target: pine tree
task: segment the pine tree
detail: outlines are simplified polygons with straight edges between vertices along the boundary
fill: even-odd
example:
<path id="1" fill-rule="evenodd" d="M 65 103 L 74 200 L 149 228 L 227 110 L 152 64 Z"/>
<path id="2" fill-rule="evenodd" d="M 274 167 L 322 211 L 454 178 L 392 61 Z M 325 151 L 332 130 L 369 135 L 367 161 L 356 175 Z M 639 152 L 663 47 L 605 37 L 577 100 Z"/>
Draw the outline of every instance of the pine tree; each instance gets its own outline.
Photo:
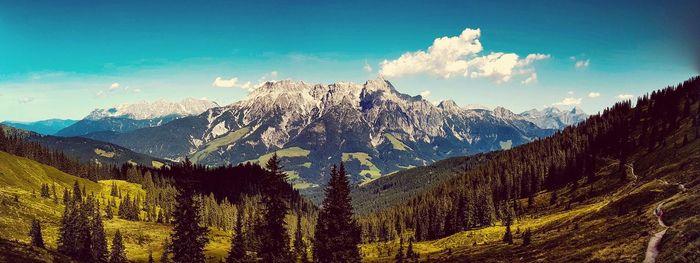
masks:
<path id="1" fill-rule="evenodd" d="M 119 193 L 118 188 L 115 182 L 113 182 L 111 188 L 111 190 L 110 195 L 114 197 L 120 196 L 119 195 Z"/>
<path id="2" fill-rule="evenodd" d="M 109 263 L 124 263 L 128 262 L 127 257 L 126 259 L 125 249 L 123 243 L 122 236 L 119 230 L 117 230 L 114 236 L 112 243 L 112 247 L 111 254 L 109 259 Z"/>
<path id="3" fill-rule="evenodd" d="M 92 256 L 94 262 L 106 263 L 109 259 L 108 246 L 105 233 L 101 215 L 100 212 L 99 205 L 97 205 L 94 213 L 91 232 L 92 236 L 91 240 Z"/>
<path id="4" fill-rule="evenodd" d="M 75 227 L 76 231 L 75 240 L 75 247 L 76 251 L 75 258 L 85 261 L 93 261 L 92 256 L 92 250 L 91 248 L 92 238 L 90 230 L 91 225 L 90 222 L 90 217 L 94 212 L 93 198 L 88 198 L 85 203 L 81 203 L 81 201 L 76 201 L 76 204 L 80 204 L 80 206 L 76 208 L 75 219 Z"/>
<path id="5" fill-rule="evenodd" d="M 339 170 L 335 165 L 331 168 L 331 178 L 325 190 L 325 198 L 319 213 L 314 238 L 314 262 L 360 262 L 360 257 L 358 247 L 360 241 L 360 231 L 358 226 L 353 218 L 353 213 L 351 204 L 349 184 L 344 165 L 341 161 Z"/>
<path id="6" fill-rule="evenodd" d="M 513 236 L 511 232 L 510 224 L 507 224 L 506 227 L 506 231 L 503 237 L 503 242 L 507 243 L 508 244 L 513 244 Z"/>
<path id="7" fill-rule="evenodd" d="M 258 253 L 262 258 L 263 262 L 277 263 L 280 262 L 290 262 L 292 258 L 290 254 L 289 243 L 289 237 L 285 225 L 284 219 L 288 209 L 282 187 L 286 184 L 286 175 L 282 170 L 277 154 L 275 153 L 268 161 L 266 165 L 265 181 L 262 201 L 264 205 L 263 214 L 263 222 L 257 228 L 257 232 L 262 243 L 260 244 Z"/>
<path id="8" fill-rule="evenodd" d="M 36 219 L 35 218 L 32 222 L 31 229 L 29 233 L 31 240 L 31 245 L 42 248 L 46 247 L 45 246 L 43 239 L 41 227 L 40 222 Z"/>
<path id="9" fill-rule="evenodd" d="M 61 220 L 61 225 L 59 231 L 59 238 L 57 242 L 57 250 L 61 253 L 70 256 L 74 255 L 76 246 L 75 245 L 76 240 L 75 219 L 74 212 L 75 208 L 69 205 L 64 209 L 64 211 Z"/>
<path id="10" fill-rule="evenodd" d="M 417 259 L 417 255 L 413 250 L 413 238 L 411 238 L 410 237 L 409 242 L 406 252 L 406 258 L 413 260 L 415 260 Z"/>
<path id="11" fill-rule="evenodd" d="M 301 214 L 298 214 L 294 239 L 294 249 L 297 259 L 298 257 L 299 262 L 308 262 L 308 258 L 307 254 L 306 245 L 303 239 L 301 219 L 302 218 Z"/>
<path id="12" fill-rule="evenodd" d="M 523 234 L 523 246 L 527 246 L 531 244 L 532 234 L 531 230 L 528 228 Z"/>
<path id="13" fill-rule="evenodd" d="M 113 211 L 113 210 L 110 204 L 109 204 L 105 207 L 106 211 L 106 218 L 109 220 L 113 219 L 114 216 Z"/>
<path id="14" fill-rule="evenodd" d="M 239 208 L 237 215 L 235 230 L 235 235 L 232 240 L 231 248 L 225 262 L 231 263 L 242 262 L 246 262 L 246 253 L 245 242 L 243 232 L 243 210 Z"/>
<path id="15" fill-rule="evenodd" d="M 400 238 L 399 243 L 399 245 L 397 253 L 395 257 L 396 262 L 398 263 L 402 263 L 404 258 L 403 247 L 403 238 Z"/>
<path id="16" fill-rule="evenodd" d="M 208 241 L 208 229 L 199 225 L 200 211 L 200 207 L 194 199 L 194 191 L 186 187 L 181 190 L 179 196 L 175 199 L 178 200 L 175 210 L 173 214 L 174 218 L 174 228 L 171 235 L 172 243 L 173 261 L 179 263 L 196 263 L 205 262 L 204 247 Z"/>

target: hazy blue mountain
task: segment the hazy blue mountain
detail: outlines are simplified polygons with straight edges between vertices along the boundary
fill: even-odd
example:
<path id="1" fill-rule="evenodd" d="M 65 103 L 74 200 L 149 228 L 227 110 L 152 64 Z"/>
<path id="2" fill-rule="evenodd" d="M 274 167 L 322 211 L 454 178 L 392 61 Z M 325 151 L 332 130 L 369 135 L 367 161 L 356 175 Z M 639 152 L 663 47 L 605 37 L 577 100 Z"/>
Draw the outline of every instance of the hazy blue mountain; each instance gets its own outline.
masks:
<path id="1" fill-rule="evenodd" d="M 48 135 L 52 135 L 61 130 L 77 122 L 77 120 L 63 119 L 49 119 L 45 120 L 30 122 L 3 121 L 2 124 L 17 128 L 36 132 L 42 134 Z"/>

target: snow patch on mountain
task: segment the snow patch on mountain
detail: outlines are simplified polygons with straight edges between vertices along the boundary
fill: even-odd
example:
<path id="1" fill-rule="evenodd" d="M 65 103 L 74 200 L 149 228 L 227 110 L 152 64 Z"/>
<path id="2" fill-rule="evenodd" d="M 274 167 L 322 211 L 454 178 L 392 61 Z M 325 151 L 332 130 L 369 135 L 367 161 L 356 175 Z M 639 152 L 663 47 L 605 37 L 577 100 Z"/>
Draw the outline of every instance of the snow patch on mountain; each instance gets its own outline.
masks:
<path id="1" fill-rule="evenodd" d="M 155 119 L 170 116 L 188 116 L 200 114 L 210 108 L 220 106 L 215 102 L 204 99 L 187 98 L 179 102 L 172 102 L 164 100 L 160 100 L 152 102 L 145 101 L 129 104 L 121 104 L 105 109 L 96 109 L 88 115 L 85 119 L 92 120 L 97 120 L 110 117 L 115 118 L 125 118 L 137 120 Z"/>

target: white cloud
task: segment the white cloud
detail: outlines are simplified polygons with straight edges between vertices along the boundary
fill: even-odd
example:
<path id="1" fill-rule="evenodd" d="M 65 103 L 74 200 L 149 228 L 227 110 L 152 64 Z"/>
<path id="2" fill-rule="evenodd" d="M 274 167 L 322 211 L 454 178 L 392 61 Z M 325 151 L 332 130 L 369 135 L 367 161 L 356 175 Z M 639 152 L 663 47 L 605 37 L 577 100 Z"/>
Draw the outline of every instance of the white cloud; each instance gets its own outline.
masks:
<path id="1" fill-rule="evenodd" d="M 592 98 L 596 98 L 601 96 L 601 94 L 597 92 L 590 92 L 588 95 L 588 97 Z"/>
<path id="2" fill-rule="evenodd" d="M 588 68 L 590 64 L 590 59 L 585 59 L 587 60 L 579 60 L 575 62 L 575 66 L 577 69 L 581 69 Z"/>
<path id="3" fill-rule="evenodd" d="M 33 97 L 24 97 L 22 98 L 21 98 L 17 101 L 21 104 L 24 104 L 29 103 L 35 100 L 34 99 Z"/>
<path id="4" fill-rule="evenodd" d="M 273 71 L 269 73 L 270 77 L 272 78 L 276 78 L 278 76 L 278 72 L 277 71 Z"/>
<path id="5" fill-rule="evenodd" d="M 236 87 L 238 80 L 238 78 L 236 77 L 229 79 L 224 79 L 220 77 L 218 77 L 213 81 L 212 86 L 216 87 L 225 88 L 232 88 Z"/>
<path id="6" fill-rule="evenodd" d="M 490 78 L 500 82 L 508 82 L 514 75 L 531 74 L 535 71 L 530 65 L 535 61 L 549 58 L 551 56 L 544 54 L 529 54 L 522 60 L 516 53 L 494 52 L 484 55 L 480 54 L 484 49 L 479 39 L 481 33 L 480 29 L 473 29 L 467 28 L 458 36 L 436 38 L 426 52 L 422 50 L 405 53 L 395 60 L 384 60 L 380 65 L 380 75 L 387 77 L 396 77 L 414 74 L 430 74 L 445 78 L 451 78 L 460 76 L 474 78 Z"/>
<path id="7" fill-rule="evenodd" d="M 133 89 L 133 92 L 138 93 L 142 92 L 141 91 L 141 89 L 140 89 L 136 88 L 138 89 Z"/>
<path id="8" fill-rule="evenodd" d="M 623 100 L 628 100 L 633 98 L 634 96 L 635 95 L 627 94 L 620 94 L 616 96 L 618 97 L 616 98 Z"/>
<path id="9" fill-rule="evenodd" d="M 422 91 L 420 94 L 421 97 L 426 98 L 430 96 L 431 95 L 431 91 L 429 90 L 424 90 L 426 91 Z"/>
<path id="10" fill-rule="evenodd" d="M 529 77 L 522 81 L 521 82 L 521 83 L 526 85 L 535 83 L 536 81 L 537 83 L 538 76 L 537 78 L 537 73 L 531 73 Z"/>
<path id="11" fill-rule="evenodd" d="M 242 89 L 245 89 L 250 91 L 251 89 L 252 91 L 252 83 L 249 81 L 248 81 L 242 85 L 241 86 Z"/>
<path id="12" fill-rule="evenodd" d="M 366 60 L 365 63 L 363 67 L 363 70 L 368 73 L 370 73 L 373 71 L 373 67 L 372 69 L 371 64 L 370 66 Z"/>
<path id="13" fill-rule="evenodd" d="M 114 90 L 119 89 L 121 85 L 120 84 L 115 82 L 116 83 L 112 83 L 109 88 L 110 91 Z"/>
<path id="14" fill-rule="evenodd" d="M 562 100 L 562 101 L 554 103 L 551 105 L 558 106 L 565 106 L 580 105 L 582 101 L 582 98 L 567 97 Z"/>
<path id="15" fill-rule="evenodd" d="M 568 91 L 567 94 L 569 95 L 573 95 L 574 93 L 574 91 Z"/>

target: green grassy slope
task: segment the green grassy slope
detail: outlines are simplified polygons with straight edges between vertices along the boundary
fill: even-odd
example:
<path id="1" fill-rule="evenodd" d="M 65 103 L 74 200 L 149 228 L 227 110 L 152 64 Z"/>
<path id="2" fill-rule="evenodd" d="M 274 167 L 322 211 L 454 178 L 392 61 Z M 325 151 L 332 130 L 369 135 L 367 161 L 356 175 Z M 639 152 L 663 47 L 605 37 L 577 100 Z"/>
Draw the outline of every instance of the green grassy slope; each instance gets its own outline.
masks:
<path id="1" fill-rule="evenodd" d="M 50 198 L 43 198 L 38 194 L 42 183 L 55 185 L 60 200 L 64 188 L 71 189 L 73 184 L 76 180 L 85 187 L 88 193 L 94 193 L 102 207 L 106 206 L 112 183 L 116 183 L 123 194 L 140 195 L 144 197 L 146 193 L 140 185 L 118 180 L 106 180 L 96 183 L 64 173 L 52 167 L 41 164 L 31 160 L 0 152 L 0 239 L 27 244 L 29 240 L 28 234 L 30 227 L 31 220 L 35 218 L 40 220 L 42 224 L 43 236 L 49 251 L 55 251 L 60 220 L 64 207 L 61 203 L 57 204 Z M 130 260 L 141 262 L 147 261 L 149 250 L 153 250 L 154 257 L 158 259 L 162 253 L 162 244 L 165 238 L 169 237 L 172 227 L 168 225 L 145 222 L 127 221 L 116 217 L 110 220 L 104 219 L 105 228 L 109 242 L 118 228 L 124 237 L 127 256 Z M 225 257 L 229 247 L 231 234 L 217 229 L 211 229 L 210 234 L 210 241 L 206 248 L 206 254 L 213 262 Z M 0 250 L 0 259 L 8 254 Z M 51 262 L 50 260 L 38 260 L 40 261 Z M 120 198 L 115 198 L 118 203 Z"/>

